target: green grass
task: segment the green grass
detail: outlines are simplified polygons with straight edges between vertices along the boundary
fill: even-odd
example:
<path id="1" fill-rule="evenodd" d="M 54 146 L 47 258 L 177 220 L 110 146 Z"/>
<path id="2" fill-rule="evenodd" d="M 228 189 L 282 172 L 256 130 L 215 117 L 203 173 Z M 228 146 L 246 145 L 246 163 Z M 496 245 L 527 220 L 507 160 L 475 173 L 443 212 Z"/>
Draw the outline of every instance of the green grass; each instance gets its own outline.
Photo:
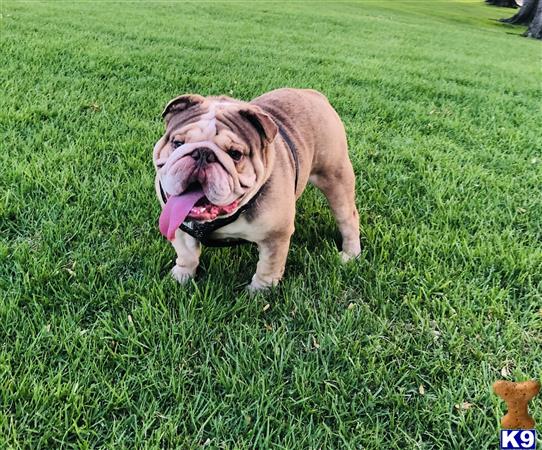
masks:
<path id="1" fill-rule="evenodd" d="M 542 163 L 540 72 L 541 42 L 518 37 L 522 30 L 493 22 L 514 12 L 475 3 L 430 0 L 353 3 L 137 2 L 1 2 L 0 187 L 0 448 L 260 448 L 497 448 L 499 420 L 506 407 L 490 392 L 494 379 L 517 379 L 542 378 Z M 186 287 L 177 286 L 168 276 L 175 253 L 157 231 L 159 208 L 153 189 L 152 146 L 162 132 L 161 107 L 179 93 L 228 94 L 246 100 L 281 86 L 311 87 L 325 92 L 345 122 L 356 175 L 364 252 L 355 264 L 340 266 L 335 248 L 336 226 L 321 194 L 310 187 L 298 205 L 297 223 L 283 284 L 268 295 L 249 298 L 244 289 L 256 266 L 255 248 L 205 249 L 197 281 Z M 542 424 L 541 398 L 532 403 L 531 413 Z"/>

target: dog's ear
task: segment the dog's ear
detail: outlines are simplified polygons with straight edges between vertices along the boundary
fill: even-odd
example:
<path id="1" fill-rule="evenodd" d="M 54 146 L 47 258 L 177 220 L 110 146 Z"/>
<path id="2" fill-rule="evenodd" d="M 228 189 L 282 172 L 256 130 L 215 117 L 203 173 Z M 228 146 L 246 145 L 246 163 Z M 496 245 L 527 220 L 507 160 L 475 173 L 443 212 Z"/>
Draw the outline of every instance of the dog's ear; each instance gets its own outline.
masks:
<path id="1" fill-rule="evenodd" d="M 173 115 L 177 113 L 185 110 L 196 105 L 203 103 L 206 100 L 203 96 L 195 94 L 186 94 L 177 97 L 170 101 L 166 106 L 161 116 L 165 119 L 166 123 L 170 120 Z"/>
<path id="2" fill-rule="evenodd" d="M 278 127 L 271 117 L 260 108 L 254 105 L 242 108 L 238 113 L 247 120 L 258 132 L 264 144 L 273 142 L 278 131 Z"/>

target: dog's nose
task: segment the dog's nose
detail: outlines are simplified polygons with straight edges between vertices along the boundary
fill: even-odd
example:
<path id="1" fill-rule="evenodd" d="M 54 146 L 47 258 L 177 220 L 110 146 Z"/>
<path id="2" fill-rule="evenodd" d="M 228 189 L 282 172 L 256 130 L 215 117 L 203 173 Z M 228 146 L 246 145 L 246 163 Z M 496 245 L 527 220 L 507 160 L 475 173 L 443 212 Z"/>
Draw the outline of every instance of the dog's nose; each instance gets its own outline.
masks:
<path id="1" fill-rule="evenodd" d="M 192 158 L 193 158 L 200 163 L 199 164 L 216 162 L 216 156 L 213 151 L 207 148 L 196 148 L 191 154 Z"/>

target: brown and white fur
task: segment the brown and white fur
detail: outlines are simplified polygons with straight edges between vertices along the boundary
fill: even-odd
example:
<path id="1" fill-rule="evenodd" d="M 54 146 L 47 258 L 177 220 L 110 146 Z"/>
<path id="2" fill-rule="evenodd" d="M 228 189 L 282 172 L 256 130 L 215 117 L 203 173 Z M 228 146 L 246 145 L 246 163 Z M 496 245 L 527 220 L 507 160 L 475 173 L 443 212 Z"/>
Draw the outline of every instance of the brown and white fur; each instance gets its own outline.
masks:
<path id="1" fill-rule="evenodd" d="M 235 200 L 240 208 L 262 189 L 256 202 L 234 222 L 213 232 L 213 239 L 238 238 L 257 243 L 260 258 L 248 289 L 252 291 L 264 289 L 277 284 L 283 275 L 291 237 L 294 231 L 295 204 L 309 181 L 321 190 L 328 200 L 343 239 L 341 257 L 345 262 L 360 254 L 359 218 L 355 203 L 355 177 L 349 157 L 344 127 L 339 117 L 324 95 L 313 90 L 283 88 L 269 92 L 247 103 L 227 97 L 205 97 L 191 94 L 178 97 L 168 104 L 163 114 L 166 122 L 166 132 L 157 143 L 154 150 L 157 195 L 163 207 L 159 185 L 170 195 L 179 195 L 191 183 L 199 183 L 209 201 L 215 205 L 226 205 Z M 177 254 L 176 264 L 172 271 L 173 277 L 182 284 L 196 274 L 202 245 L 193 237 L 178 229 L 172 242 Z M 190 152 L 204 144 L 210 156 L 207 163 L 196 167 Z M 298 157 L 298 183 L 295 189 L 296 168 L 291 151 L 279 132 L 278 122 L 294 144 Z M 243 153 L 239 162 L 229 156 L 232 148 Z M 183 144 L 175 149 L 174 142 Z"/>

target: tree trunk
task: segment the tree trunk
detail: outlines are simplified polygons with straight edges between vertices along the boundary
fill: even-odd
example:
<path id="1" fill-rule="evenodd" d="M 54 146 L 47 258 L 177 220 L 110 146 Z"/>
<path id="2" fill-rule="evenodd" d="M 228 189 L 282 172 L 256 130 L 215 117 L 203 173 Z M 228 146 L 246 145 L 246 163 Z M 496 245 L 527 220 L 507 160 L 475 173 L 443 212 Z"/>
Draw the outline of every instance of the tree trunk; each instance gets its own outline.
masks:
<path id="1" fill-rule="evenodd" d="M 518 8 L 516 3 L 515 0 L 485 0 L 486 3 L 492 5 L 504 7 Z"/>
<path id="2" fill-rule="evenodd" d="M 523 4 L 518 13 L 511 17 L 507 19 L 500 19 L 501 22 L 505 23 L 526 25 L 530 24 L 534 17 L 540 2 L 539 0 L 524 0 Z"/>
<path id="3" fill-rule="evenodd" d="M 539 0 L 536 9 L 536 11 L 527 31 L 523 36 L 531 37 L 537 39 L 542 39 L 542 1 Z"/>

